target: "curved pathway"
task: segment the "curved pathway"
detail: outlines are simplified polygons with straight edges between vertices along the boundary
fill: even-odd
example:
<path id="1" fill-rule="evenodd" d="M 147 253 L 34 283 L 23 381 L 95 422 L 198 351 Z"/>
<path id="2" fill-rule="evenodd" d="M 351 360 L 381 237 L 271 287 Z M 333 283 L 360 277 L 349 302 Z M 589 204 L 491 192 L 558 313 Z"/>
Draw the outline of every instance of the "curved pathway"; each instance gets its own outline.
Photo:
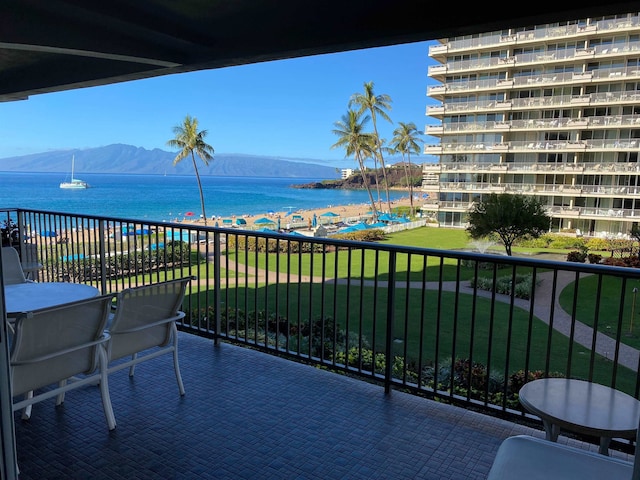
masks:
<path id="1" fill-rule="evenodd" d="M 569 337 L 571 336 L 572 320 L 571 315 L 564 310 L 560 304 L 559 299 L 560 294 L 566 286 L 575 280 L 575 272 L 563 271 L 558 271 L 556 285 L 556 293 L 553 306 L 553 329 Z M 545 300 L 553 298 L 553 272 L 543 272 L 537 276 L 541 281 L 536 290 L 536 297 L 533 312 L 536 317 L 549 325 L 551 317 L 551 303 Z M 640 356 L 640 352 L 631 346 L 620 343 L 618 355 L 618 363 L 636 372 Z M 595 349 L 597 353 L 610 360 L 614 358 L 616 351 L 616 340 L 600 332 L 596 332 Z M 575 321 L 573 337 L 576 342 L 591 351 L 594 338 L 594 329 L 581 322 Z M 515 299 L 513 304 L 526 310 L 530 310 L 530 300 Z M 496 294 L 496 299 L 508 303 L 511 298 L 507 295 Z M 460 291 L 466 293 L 473 294 L 473 288 L 466 286 L 461 286 Z M 491 292 L 477 290 L 479 295 L 489 297 Z M 454 284 L 443 287 L 450 291 L 455 289 L 455 282 L 445 282 Z"/>
<path id="2" fill-rule="evenodd" d="M 560 304 L 559 299 L 560 294 L 566 286 L 575 280 L 575 272 L 559 270 L 557 276 L 553 312 L 553 328 L 567 337 L 571 336 L 572 321 L 571 315 L 564 310 Z M 536 296 L 533 312 L 536 317 L 549 325 L 551 318 L 551 303 L 545 299 L 551 299 L 553 294 L 553 272 L 543 272 L 538 275 L 540 283 L 536 288 Z M 299 277 L 295 274 L 279 273 L 272 271 L 267 272 L 250 266 L 244 266 L 242 273 L 257 276 L 257 281 L 279 282 L 322 282 L 323 278 L 305 276 Z M 618 363 L 634 371 L 638 369 L 640 357 L 640 352 L 631 346 L 620 343 L 618 355 Z M 595 343 L 595 351 L 602 356 L 610 360 L 614 359 L 616 352 L 616 343 L 614 339 L 600 332 L 596 332 Z M 574 324 L 573 340 L 589 350 L 592 349 L 594 334 L 593 328 L 577 320 Z M 526 310 L 530 309 L 532 303 L 528 300 L 515 298 L 514 305 Z M 459 287 L 460 293 L 474 295 L 474 290 L 465 280 Z M 456 291 L 457 281 L 448 281 L 441 284 L 444 291 Z M 510 296 L 496 293 L 495 300 L 510 304 Z M 475 291 L 478 296 L 490 298 L 493 292 L 479 289 Z M 440 286 L 440 282 L 427 282 L 426 288 L 437 290 Z M 423 284 L 419 282 L 409 282 L 409 288 L 423 288 Z M 387 287 L 387 282 L 378 280 L 377 285 L 383 288 Z M 374 281 L 366 280 L 364 286 L 374 286 Z M 346 284 L 348 279 L 338 279 L 337 284 Z M 351 285 L 359 285 L 358 280 L 351 280 Z M 404 287 L 407 283 L 397 282 L 398 287 Z M 232 269 L 235 265 L 230 263 L 228 268 Z M 334 282 L 334 279 L 326 279 L 327 282 Z"/>

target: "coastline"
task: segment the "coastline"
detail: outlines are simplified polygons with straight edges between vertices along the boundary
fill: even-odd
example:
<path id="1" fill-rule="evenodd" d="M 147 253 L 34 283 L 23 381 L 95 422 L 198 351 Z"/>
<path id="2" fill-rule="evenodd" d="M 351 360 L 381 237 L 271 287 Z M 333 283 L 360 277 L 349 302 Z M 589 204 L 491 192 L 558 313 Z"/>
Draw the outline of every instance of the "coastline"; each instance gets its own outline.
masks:
<path id="1" fill-rule="evenodd" d="M 247 224 L 239 228 L 255 230 L 261 228 L 267 228 L 275 230 L 279 218 L 281 229 L 286 229 L 288 224 L 294 223 L 294 215 L 296 224 L 304 223 L 308 227 L 301 230 L 309 230 L 314 214 L 319 223 L 324 215 L 330 212 L 338 215 L 330 218 L 332 223 L 365 216 L 371 210 L 370 203 L 364 203 L 341 205 L 330 205 L 326 207 L 309 209 L 301 209 L 289 211 L 268 211 L 261 215 L 244 215 L 240 217 L 233 215 L 227 218 L 223 217 L 207 220 L 207 226 L 215 226 L 216 221 L 220 227 L 236 226 L 236 218 L 242 218 Z M 390 201 L 392 209 L 397 207 L 410 206 L 410 199 L 408 195 Z M 204 219 L 186 220 L 179 221 L 177 223 L 203 225 Z M 382 199 L 381 206 L 376 202 L 380 213 L 387 213 L 387 201 Z M 265 218 L 272 220 L 273 224 L 256 222 Z M 419 208 L 420 200 L 414 199 L 414 208 Z M 233 225 L 222 223 L 231 220 Z"/>

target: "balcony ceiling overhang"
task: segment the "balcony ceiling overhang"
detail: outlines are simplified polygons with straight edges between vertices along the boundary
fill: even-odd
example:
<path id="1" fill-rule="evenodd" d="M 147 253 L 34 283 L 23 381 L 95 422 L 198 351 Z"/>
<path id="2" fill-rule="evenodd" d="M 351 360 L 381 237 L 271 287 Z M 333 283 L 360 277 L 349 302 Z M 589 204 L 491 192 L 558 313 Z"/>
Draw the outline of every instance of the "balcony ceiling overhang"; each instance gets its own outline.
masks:
<path id="1" fill-rule="evenodd" d="M 506 8 L 496 2 L 473 2 L 464 6 L 423 0 L 226 0 L 113 0 L 101 2 L 82 0 L 8 0 L 0 3 L 0 101 L 24 99 L 36 94 L 109 84 L 163 75 L 412 42 L 604 15 L 631 12 L 638 9 L 637 3 L 619 1 L 569 0 L 530 2 L 524 9 Z"/>

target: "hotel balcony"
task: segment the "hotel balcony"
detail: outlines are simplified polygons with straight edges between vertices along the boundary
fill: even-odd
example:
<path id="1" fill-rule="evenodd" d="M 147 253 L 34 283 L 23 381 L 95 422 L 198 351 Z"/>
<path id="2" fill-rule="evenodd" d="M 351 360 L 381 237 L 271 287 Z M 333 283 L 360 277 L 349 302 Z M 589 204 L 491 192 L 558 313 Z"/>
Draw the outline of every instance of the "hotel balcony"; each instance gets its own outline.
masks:
<path id="1" fill-rule="evenodd" d="M 139 365 L 134 378 L 121 371 L 109 376 L 109 387 L 118 427 L 109 433 L 95 386 L 67 393 L 63 406 L 56 408 L 54 399 L 36 404 L 29 422 L 14 414 L 18 461 L 22 480 L 57 478 L 127 479 L 188 478 L 306 479 L 441 478 L 485 479 L 501 440 L 521 432 L 544 438 L 541 420 L 523 411 L 516 397 L 519 386 L 534 376 L 564 376 L 598 382 L 637 396 L 640 386 L 637 373 L 640 357 L 629 327 L 633 288 L 640 282 L 640 269 L 484 254 L 473 242 L 464 252 L 190 225 L 13 209 L 2 212 L 16 223 L 21 238 L 14 246 L 24 255 L 34 251 L 41 266 L 36 281 L 70 281 L 93 285 L 105 294 L 178 276 L 194 275 L 182 305 L 186 317 L 179 322 L 179 354 L 186 395 L 180 398 L 169 356 Z M 563 431 L 559 441 L 597 452 L 598 440 Z M 629 459 L 634 447 L 628 440 L 614 439 L 612 455 Z M 504 278 L 519 286 L 510 294 L 501 293 Z"/>
<path id="2" fill-rule="evenodd" d="M 624 151 L 636 151 L 640 142 L 640 139 L 600 139 L 596 140 L 568 141 L 511 141 L 504 143 L 488 144 L 490 143 L 474 142 L 442 143 L 438 144 L 424 145 L 423 154 L 441 155 L 449 153 L 462 154 L 485 153 L 504 153 L 508 152 L 519 153 L 535 152 L 540 153 L 549 152 L 566 153 L 587 150 L 591 152 Z"/>
<path id="3" fill-rule="evenodd" d="M 615 105 L 634 104 L 640 101 L 640 92 L 635 91 L 629 92 L 616 92 L 594 93 L 586 95 L 557 95 L 545 97 L 534 97 L 515 99 L 504 101 L 484 101 L 478 102 L 474 101 L 429 105 L 426 109 L 426 114 L 435 117 L 442 117 L 443 115 L 482 112 L 505 112 L 527 110 L 539 108 L 587 106 L 600 107 L 605 103 Z M 567 123 L 561 125 L 565 128 L 579 127 L 579 121 L 586 121 L 592 118 L 571 119 L 565 118 L 556 120 Z M 640 70 L 630 70 L 634 74 L 625 74 L 620 78 L 637 80 L 640 76 Z M 623 74 L 624 72 L 619 71 L 593 76 L 594 79 L 602 79 L 612 75 Z M 545 83 L 547 77 L 529 77 L 532 83 L 540 82 Z M 633 122 L 637 117 L 632 115 L 625 115 L 624 120 Z M 520 128 L 530 129 L 536 125 L 526 126 L 522 123 Z M 621 118 L 619 115 L 614 118 Z M 547 78 L 556 78 L 557 76 Z"/>
<path id="4" fill-rule="evenodd" d="M 444 58 L 448 54 L 461 53 L 467 51 L 477 52 L 486 49 L 491 50 L 498 46 L 505 49 L 509 46 L 518 46 L 534 42 L 549 41 L 560 38 L 564 40 L 568 38 L 575 40 L 597 32 L 609 35 L 626 30 L 636 28 L 640 22 L 640 18 L 635 15 L 627 18 L 609 19 L 594 22 L 589 25 L 581 25 L 575 24 L 542 28 L 538 28 L 534 30 L 518 32 L 513 34 L 496 34 L 450 41 L 446 44 L 439 44 L 429 47 L 429 56 L 436 58 Z"/>
<path id="5" fill-rule="evenodd" d="M 454 61 L 428 67 L 428 75 L 434 79 L 442 81 L 446 75 L 461 74 L 469 72 L 484 71 L 488 72 L 493 70 L 511 67 L 524 68 L 528 66 L 537 65 L 552 67 L 555 63 L 564 63 L 594 59 L 617 57 L 624 57 L 628 55 L 636 55 L 640 49 L 640 42 L 633 41 L 613 46 L 600 46 L 592 48 L 572 49 L 519 54 L 514 56 L 479 58 L 473 58 L 466 60 Z"/>

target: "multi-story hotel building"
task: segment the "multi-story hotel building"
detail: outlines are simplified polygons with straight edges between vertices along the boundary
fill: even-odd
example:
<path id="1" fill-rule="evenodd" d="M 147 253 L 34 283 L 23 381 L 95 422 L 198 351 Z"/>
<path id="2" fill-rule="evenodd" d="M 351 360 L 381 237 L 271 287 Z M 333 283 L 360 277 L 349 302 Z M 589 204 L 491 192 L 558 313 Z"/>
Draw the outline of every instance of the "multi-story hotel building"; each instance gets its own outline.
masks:
<path id="1" fill-rule="evenodd" d="M 429 49 L 429 56 L 439 63 L 429 68 L 429 77 L 441 83 L 428 88 L 428 96 L 439 103 L 427 107 L 427 114 L 439 120 L 439 125 L 426 127 L 425 133 L 441 139 L 438 145 L 425 145 L 424 154 L 437 155 L 439 162 L 424 165 L 423 191 L 433 193 L 422 209 L 423 214 L 437 219 L 441 226 L 466 226 L 466 214 L 473 202 L 481 200 L 484 194 L 504 192 L 534 195 L 545 203 L 552 218 L 552 232 L 575 228 L 587 235 L 625 235 L 640 218 L 640 81 L 640 13 L 583 20 L 443 39 Z"/>

